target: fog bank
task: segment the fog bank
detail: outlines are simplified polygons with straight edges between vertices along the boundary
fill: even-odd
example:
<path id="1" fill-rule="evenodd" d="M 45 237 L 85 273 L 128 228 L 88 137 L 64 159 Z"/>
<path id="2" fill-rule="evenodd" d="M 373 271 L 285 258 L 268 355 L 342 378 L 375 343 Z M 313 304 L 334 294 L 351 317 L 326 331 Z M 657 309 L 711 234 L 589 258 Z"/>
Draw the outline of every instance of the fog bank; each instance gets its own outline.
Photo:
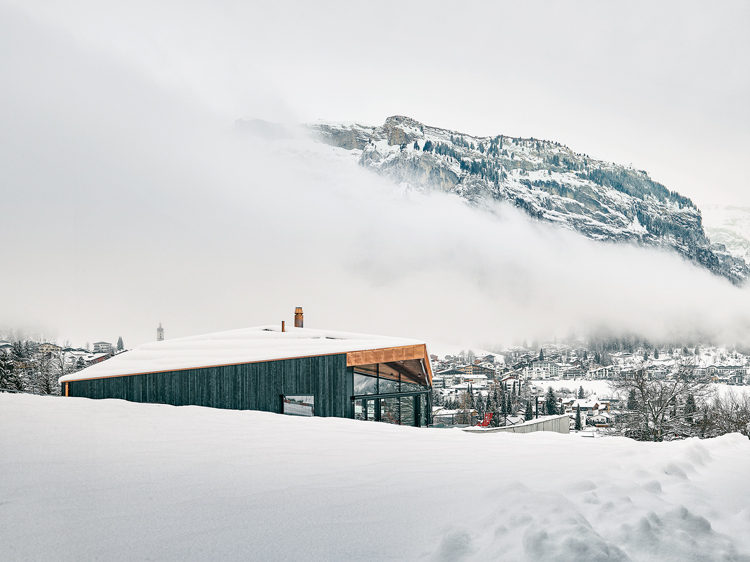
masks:
<path id="1" fill-rule="evenodd" d="M 750 293 L 662 251 L 592 242 L 576 234 L 533 222 L 511 207 L 499 206 L 498 216 L 472 210 L 455 198 L 442 195 L 403 195 L 398 188 L 344 160 L 340 153 L 303 141 L 268 143 L 234 132 L 231 119 L 194 95 L 182 95 L 104 50 L 94 49 L 17 11 L 0 8 L 0 90 L 0 184 L 2 188 L 3 273 L 0 282 L 3 303 L 0 326 L 44 326 L 51 337 L 70 338 L 74 344 L 123 337 L 127 347 L 153 339 L 159 321 L 171 337 L 291 320 L 294 306 L 304 306 L 307 326 L 412 337 L 462 345 L 489 345 L 584 331 L 597 327 L 671 339 L 707 334 L 725 341 L 749 341 Z"/>

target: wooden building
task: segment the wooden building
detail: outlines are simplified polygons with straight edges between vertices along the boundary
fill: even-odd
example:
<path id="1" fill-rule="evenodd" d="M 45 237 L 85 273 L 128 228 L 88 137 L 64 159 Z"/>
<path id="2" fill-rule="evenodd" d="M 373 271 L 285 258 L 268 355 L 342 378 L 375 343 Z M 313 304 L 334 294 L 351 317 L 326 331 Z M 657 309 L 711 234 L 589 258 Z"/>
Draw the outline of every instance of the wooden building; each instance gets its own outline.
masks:
<path id="1" fill-rule="evenodd" d="M 319 330 L 297 327 L 263 326 L 258 327 L 148 343 L 60 379 L 63 395 L 98 399 L 113 398 L 139 402 L 202 406 L 233 409 L 248 409 L 290 414 L 341 417 L 426 427 L 429 422 L 432 375 L 426 344 L 414 340 Z"/>

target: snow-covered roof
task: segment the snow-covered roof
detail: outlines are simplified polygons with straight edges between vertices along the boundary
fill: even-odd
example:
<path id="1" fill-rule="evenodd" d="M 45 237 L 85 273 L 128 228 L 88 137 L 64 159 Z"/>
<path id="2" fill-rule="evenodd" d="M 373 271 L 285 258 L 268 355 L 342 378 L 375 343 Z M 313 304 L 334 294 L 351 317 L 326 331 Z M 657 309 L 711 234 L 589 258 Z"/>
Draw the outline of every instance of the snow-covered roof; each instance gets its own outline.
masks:
<path id="1" fill-rule="evenodd" d="M 167 340 L 143 344 L 126 353 L 119 354 L 108 360 L 60 378 L 61 382 L 166 371 L 182 370 L 196 368 L 325 355 L 416 345 L 425 345 L 423 341 L 391 337 L 302 328 L 287 327 L 282 333 L 279 325 L 270 325 Z"/>

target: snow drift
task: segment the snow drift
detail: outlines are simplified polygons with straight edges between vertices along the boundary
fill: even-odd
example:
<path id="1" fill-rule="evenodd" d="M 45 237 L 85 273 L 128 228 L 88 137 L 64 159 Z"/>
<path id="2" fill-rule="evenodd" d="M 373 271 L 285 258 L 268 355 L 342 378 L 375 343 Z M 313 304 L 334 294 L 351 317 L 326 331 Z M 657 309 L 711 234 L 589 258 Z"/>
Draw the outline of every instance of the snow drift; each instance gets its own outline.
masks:
<path id="1" fill-rule="evenodd" d="M 621 438 L 589 439 L 553 433 L 472 435 L 456 430 L 421 429 L 329 418 L 297 418 L 252 411 L 232 411 L 82 399 L 0 394 L 0 538 L 5 560 L 281 560 L 302 559 L 320 561 L 380 560 L 637 561 L 750 561 L 750 479 L 750 440 L 736 434 L 705 441 L 641 443 Z"/>

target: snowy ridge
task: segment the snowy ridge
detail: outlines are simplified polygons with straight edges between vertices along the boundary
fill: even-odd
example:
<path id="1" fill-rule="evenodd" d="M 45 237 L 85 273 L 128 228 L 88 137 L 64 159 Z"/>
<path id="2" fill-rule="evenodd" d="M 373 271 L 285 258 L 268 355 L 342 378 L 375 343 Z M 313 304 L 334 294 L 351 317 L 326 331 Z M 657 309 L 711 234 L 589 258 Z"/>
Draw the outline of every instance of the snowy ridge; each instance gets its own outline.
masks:
<path id="1" fill-rule="evenodd" d="M 631 243 L 668 248 L 737 284 L 744 282 L 750 275 L 750 268 L 740 256 L 731 254 L 721 245 L 712 245 L 703 229 L 701 213 L 691 200 L 652 180 L 646 172 L 590 158 L 556 142 L 530 138 L 518 138 L 502 136 L 480 137 L 428 126 L 404 116 L 388 117 L 382 126 L 342 123 L 319 122 L 304 125 L 303 129 L 320 142 L 349 151 L 358 164 L 410 189 L 423 191 L 436 190 L 455 194 L 471 205 L 494 212 L 496 201 L 507 201 L 534 218 L 575 230 L 594 240 Z M 236 128 L 272 139 L 289 138 L 295 135 L 290 129 L 256 120 L 239 120 Z"/>
<path id="2" fill-rule="evenodd" d="M 414 345 L 424 345 L 423 341 L 391 337 L 304 328 L 288 327 L 283 333 L 279 325 L 269 325 L 173 339 L 143 344 L 128 352 L 117 355 L 108 360 L 60 378 L 60 382 L 120 376 L 131 374 L 181 370 L 194 368 L 343 353 L 366 350 Z"/>

